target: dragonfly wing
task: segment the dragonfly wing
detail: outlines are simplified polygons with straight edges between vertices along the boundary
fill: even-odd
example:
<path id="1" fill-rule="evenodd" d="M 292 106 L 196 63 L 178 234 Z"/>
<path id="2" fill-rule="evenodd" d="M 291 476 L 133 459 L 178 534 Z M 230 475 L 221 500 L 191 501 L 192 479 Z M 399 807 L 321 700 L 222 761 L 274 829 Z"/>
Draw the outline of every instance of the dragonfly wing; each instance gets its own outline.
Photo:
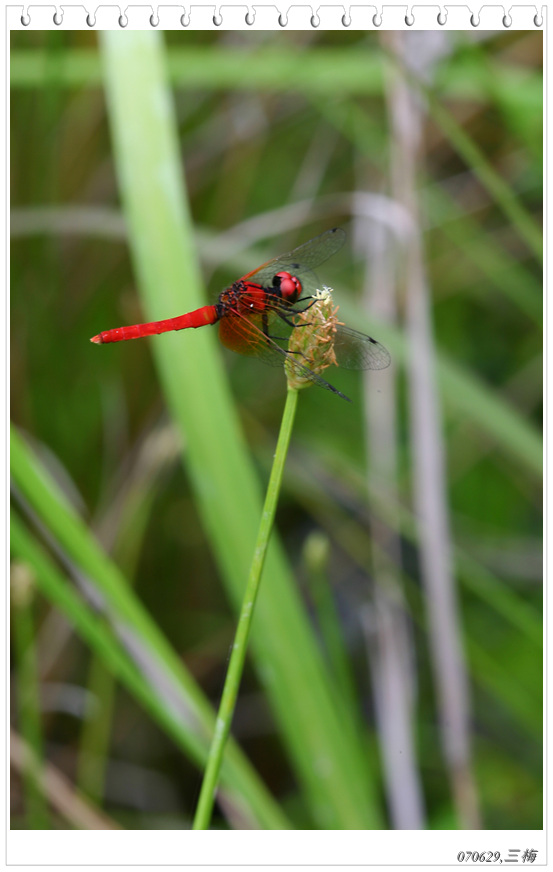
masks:
<path id="1" fill-rule="evenodd" d="M 219 323 L 219 333 L 222 344 L 234 351 L 243 355 L 256 357 L 267 364 L 283 366 L 284 362 L 288 360 L 298 375 L 338 395 L 349 402 L 349 398 L 339 391 L 319 375 L 315 373 L 300 361 L 297 356 L 279 345 L 280 341 L 287 343 L 287 338 L 273 338 L 263 333 L 261 315 L 243 317 L 240 313 L 235 311 L 221 319 Z"/>
<path id="2" fill-rule="evenodd" d="M 284 349 L 280 347 L 276 338 L 271 339 L 264 335 L 262 317 L 260 313 L 249 315 L 245 318 L 240 312 L 231 312 L 219 321 L 219 335 L 221 343 L 226 347 L 235 352 L 247 356 L 256 357 L 270 365 L 283 365 L 283 359 L 282 355 L 286 353 Z M 282 341 L 286 344 L 289 338 L 283 334 L 290 331 L 290 327 L 287 331 L 283 330 Z M 272 336 L 272 325 L 269 329 Z"/>
<path id="3" fill-rule="evenodd" d="M 391 356 L 385 347 L 375 339 L 343 325 L 337 327 L 335 336 L 334 349 L 338 366 L 348 370 L 379 370 L 387 368 L 391 361 Z"/>
<path id="4" fill-rule="evenodd" d="M 244 280 L 252 279 L 263 285 L 270 284 L 275 274 L 281 271 L 287 271 L 297 275 L 302 279 L 302 273 L 306 273 L 302 282 L 305 286 L 305 280 L 312 279 L 313 289 L 316 285 L 316 279 L 311 272 L 337 252 L 343 246 L 346 236 L 345 232 L 340 228 L 335 228 L 325 232 L 285 254 L 279 256 L 270 261 L 243 277 Z"/>

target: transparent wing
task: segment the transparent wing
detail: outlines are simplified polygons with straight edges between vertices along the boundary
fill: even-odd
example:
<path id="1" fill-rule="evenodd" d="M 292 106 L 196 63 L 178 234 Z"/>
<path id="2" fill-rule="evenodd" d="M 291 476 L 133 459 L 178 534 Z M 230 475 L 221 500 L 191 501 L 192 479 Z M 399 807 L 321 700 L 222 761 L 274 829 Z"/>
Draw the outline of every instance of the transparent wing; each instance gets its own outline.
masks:
<path id="1" fill-rule="evenodd" d="M 325 232 L 292 250 L 269 261 L 243 277 L 244 280 L 253 280 L 263 286 L 270 285 L 275 274 L 281 271 L 287 271 L 301 278 L 305 291 L 310 289 L 304 286 L 306 281 L 315 288 L 316 280 L 311 271 L 315 269 L 331 257 L 343 246 L 346 236 L 345 232 L 340 228 L 335 228 Z"/>
<path id="2" fill-rule="evenodd" d="M 271 365 L 283 365 L 283 354 L 286 354 L 286 349 L 279 344 L 286 347 L 291 329 L 284 324 L 282 329 L 277 336 L 273 322 L 269 329 L 270 334 L 268 338 L 263 331 L 263 323 L 261 314 L 257 313 L 246 317 L 234 310 L 219 321 L 219 335 L 221 343 L 226 347 L 235 352 L 247 356 L 256 357 Z"/>
<path id="3" fill-rule="evenodd" d="M 289 339 L 285 336 L 274 338 L 265 335 L 262 328 L 262 322 L 260 314 L 244 316 L 237 311 L 233 311 L 228 315 L 223 317 L 219 323 L 219 334 L 222 344 L 234 351 L 243 355 L 256 357 L 269 365 L 284 365 L 285 360 L 289 361 L 298 375 L 340 396 L 349 402 L 349 398 L 338 390 L 323 378 L 303 364 L 297 355 L 278 344 L 281 340 L 285 345 Z M 286 329 L 287 325 L 283 324 L 279 329 L 290 334 L 290 328 Z"/>
<path id="4" fill-rule="evenodd" d="M 342 325 L 337 327 L 335 338 L 334 349 L 338 365 L 346 370 L 379 370 L 387 368 L 391 361 L 391 356 L 385 347 L 374 338 Z"/>

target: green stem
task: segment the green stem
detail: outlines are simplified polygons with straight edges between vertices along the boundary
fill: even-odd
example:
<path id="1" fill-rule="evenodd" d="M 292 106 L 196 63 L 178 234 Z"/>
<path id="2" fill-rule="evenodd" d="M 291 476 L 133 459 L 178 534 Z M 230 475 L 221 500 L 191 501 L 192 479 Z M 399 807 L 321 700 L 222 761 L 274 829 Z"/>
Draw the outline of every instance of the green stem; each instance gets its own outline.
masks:
<path id="1" fill-rule="evenodd" d="M 40 708 L 40 694 L 32 607 L 34 594 L 34 582 L 32 570 L 27 563 L 15 562 L 12 567 L 13 636 L 17 658 L 17 685 L 21 735 L 33 753 L 31 758 L 24 767 L 23 778 L 26 793 L 27 829 L 48 829 L 50 824 L 47 806 L 40 779 L 44 760 L 42 730 Z"/>
<path id="2" fill-rule="evenodd" d="M 508 184 L 490 163 L 482 150 L 457 121 L 452 113 L 444 107 L 441 96 L 407 67 L 401 58 L 386 47 L 386 53 L 389 60 L 427 100 L 429 113 L 444 133 L 457 153 L 471 169 L 491 196 L 514 225 L 539 264 L 543 264 L 543 239 L 541 227 L 520 203 Z"/>
<path id="3" fill-rule="evenodd" d="M 429 109 L 433 118 L 449 139 L 455 150 L 473 171 L 487 190 L 516 228 L 540 264 L 543 262 L 543 244 L 541 230 L 533 218 L 519 202 L 510 187 L 493 167 L 480 148 L 463 129 L 451 113 L 447 111 L 433 93 L 428 89 L 424 89 L 429 102 Z"/>
<path id="4" fill-rule="evenodd" d="M 218 713 L 214 735 L 209 754 L 193 825 L 194 830 L 207 829 L 209 825 L 225 746 L 230 730 L 245 661 L 254 608 L 259 588 L 266 554 L 273 525 L 282 480 L 284 465 L 288 450 L 297 403 L 298 391 L 289 387 L 274 460 L 269 482 L 255 549 L 232 650 Z"/>
<path id="5" fill-rule="evenodd" d="M 102 805 L 109 752 L 116 687 L 113 672 L 99 654 L 93 654 L 89 668 L 87 685 L 89 696 L 89 701 L 81 732 L 79 752 L 77 760 L 76 785 L 81 792 L 98 805 Z"/>
<path id="6" fill-rule="evenodd" d="M 360 709 L 349 659 L 328 573 L 329 553 L 328 538 L 321 532 L 311 534 L 304 549 L 304 559 L 307 572 L 307 581 L 332 675 L 340 695 L 344 702 L 351 710 L 356 712 Z"/>

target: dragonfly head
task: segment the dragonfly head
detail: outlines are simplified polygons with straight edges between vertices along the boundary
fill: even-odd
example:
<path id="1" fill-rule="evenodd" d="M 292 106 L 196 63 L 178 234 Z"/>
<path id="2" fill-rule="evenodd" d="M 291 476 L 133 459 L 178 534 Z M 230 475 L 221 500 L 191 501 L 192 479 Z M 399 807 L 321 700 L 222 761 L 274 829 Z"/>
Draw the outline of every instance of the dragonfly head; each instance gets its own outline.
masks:
<path id="1" fill-rule="evenodd" d="M 295 303 L 302 291 L 302 286 L 300 280 L 295 276 L 288 272 L 283 271 L 276 274 L 273 279 L 273 284 L 275 288 L 278 288 L 281 298 L 290 303 Z"/>

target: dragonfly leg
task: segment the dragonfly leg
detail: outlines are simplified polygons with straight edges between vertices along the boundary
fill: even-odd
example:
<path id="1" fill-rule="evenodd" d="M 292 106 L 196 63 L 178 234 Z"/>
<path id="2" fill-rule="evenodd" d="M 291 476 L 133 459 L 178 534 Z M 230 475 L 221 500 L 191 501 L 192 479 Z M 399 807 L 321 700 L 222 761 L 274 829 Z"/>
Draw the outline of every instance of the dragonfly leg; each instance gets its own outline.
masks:
<path id="1" fill-rule="evenodd" d="M 293 321 L 287 317 L 288 316 L 283 313 L 279 311 L 277 313 L 279 318 L 283 321 L 288 325 L 295 328 L 302 326 L 307 326 L 307 323 L 297 324 Z M 302 310 L 297 311 L 293 314 L 300 314 Z"/>
<path id="2" fill-rule="evenodd" d="M 289 310 L 291 315 L 295 316 L 296 315 L 302 314 L 310 309 L 316 301 L 313 297 L 305 297 L 297 301 L 293 308 Z M 293 322 L 281 311 L 277 311 L 278 316 L 289 325 L 294 327 L 303 326 L 310 322 L 306 322 L 303 324 L 297 324 Z M 298 308 L 296 303 L 301 303 L 307 300 L 311 301 L 307 305 Z"/>
<path id="3" fill-rule="evenodd" d="M 289 356 L 294 355 L 298 355 L 306 361 L 306 363 L 309 363 L 307 356 L 301 351 L 299 350 L 294 350 L 286 349 L 286 355 Z"/>
<path id="4" fill-rule="evenodd" d="M 282 342 L 287 342 L 289 338 L 285 337 L 281 337 L 270 335 L 269 330 L 268 317 L 266 312 L 262 312 L 262 328 L 263 334 L 266 338 L 269 344 L 271 341 Z M 296 326 L 291 322 L 287 321 L 291 326 Z M 283 317 L 281 313 L 279 312 L 280 317 Z"/>
<path id="5" fill-rule="evenodd" d="M 265 312 L 262 315 L 262 324 L 263 334 L 269 343 L 272 342 L 278 342 L 289 343 L 289 337 L 281 337 L 269 334 L 268 316 Z M 307 326 L 307 323 L 297 324 L 290 320 L 281 311 L 277 311 L 278 316 L 287 324 L 293 328 Z M 287 353 L 287 349 L 281 349 L 284 353 Z"/>
<path id="6" fill-rule="evenodd" d="M 309 297 L 304 297 L 297 300 L 296 303 L 304 303 L 305 301 L 309 301 L 307 305 L 302 308 L 294 310 L 298 313 L 301 313 L 306 311 L 314 305 L 317 300 L 311 296 L 307 296 Z"/>

